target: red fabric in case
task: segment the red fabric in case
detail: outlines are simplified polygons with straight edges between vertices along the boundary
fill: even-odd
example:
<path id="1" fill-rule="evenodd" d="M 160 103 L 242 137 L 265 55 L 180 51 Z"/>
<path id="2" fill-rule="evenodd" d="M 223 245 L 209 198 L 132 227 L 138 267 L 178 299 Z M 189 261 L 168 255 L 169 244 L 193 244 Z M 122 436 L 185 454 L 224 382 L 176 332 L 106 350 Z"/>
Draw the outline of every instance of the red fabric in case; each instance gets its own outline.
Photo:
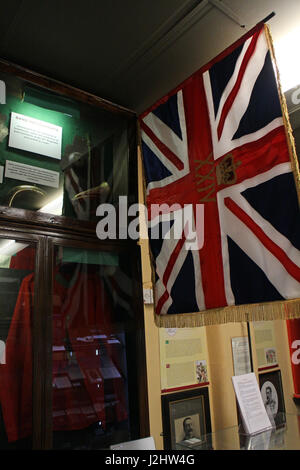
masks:
<path id="1" fill-rule="evenodd" d="M 100 421 L 104 429 L 107 421 L 104 387 L 103 363 L 114 368 L 115 378 L 108 379 L 111 395 L 110 410 L 114 408 L 114 420 L 121 421 L 127 418 L 124 381 L 121 375 L 115 367 L 114 357 L 116 353 L 109 339 L 112 332 L 111 321 L 112 308 L 104 290 L 101 279 L 94 273 L 78 272 L 71 287 L 67 280 L 64 286 L 57 275 L 54 282 L 53 307 L 53 430 L 71 430 L 83 428 Z M 34 274 L 29 274 L 22 282 L 10 327 L 6 344 L 6 364 L 0 366 L 1 404 L 8 440 L 13 441 L 29 436 L 32 430 L 32 320 L 34 289 Z M 71 376 L 72 370 L 79 378 L 74 381 Z M 66 344 L 67 337 L 69 348 Z"/>

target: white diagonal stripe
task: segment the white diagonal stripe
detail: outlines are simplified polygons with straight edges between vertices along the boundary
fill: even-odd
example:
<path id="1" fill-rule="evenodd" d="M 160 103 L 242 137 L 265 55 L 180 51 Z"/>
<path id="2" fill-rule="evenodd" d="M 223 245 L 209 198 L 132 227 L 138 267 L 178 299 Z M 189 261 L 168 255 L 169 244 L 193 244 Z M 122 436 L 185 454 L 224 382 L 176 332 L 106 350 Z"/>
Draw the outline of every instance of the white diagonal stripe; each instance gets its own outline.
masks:
<path id="1" fill-rule="evenodd" d="M 224 206 L 222 219 L 223 225 L 223 230 L 246 254 L 255 263 L 260 267 L 266 276 L 283 298 L 288 299 L 299 297 L 300 289 L 300 283 L 293 278 L 285 269 L 279 260 L 272 254 L 265 247 L 261 242 L 246 225 L 231 212 L 228 208 Z"/>
<path id="2" fill-rule="evenodd" d="M 251 41 L 250 37 L 244 44 L 241 52 L 237 60 L 234 70 L 233 74 L 225 88 L 220 100 L 217 115 L 215 119 L 216 123 L 217 126 L 219 122 L 219 121 L 222 111 L 224 105 L 236 82 L 239 72 L 240 67 L 246 53 L 249 45 Z"/>
<path id="3" fill-rule="evenodd" d="M 141 136 L 142 134 L 142 139 L 145 143 L 152 151 L 161 161 L 166 168 L 172 173 L 179 172 L 178 168 L 172 163 L 172 161 L 167 158 L 159 149 L 156 145 L 144 131 L 142 131 Z"/>
<path id="4" fill-rule="evenodd" d="M 282 117 L 276 118 L 265 126 L 257 131 L 233 140 L 233 137 L 237 129 L 241 119 L 247 108 L 253 87 L 249 87 L 249 83 L 255 84 L 257 76 L 257 71 L 251 62 L 257 62 L 256 66 L 260 72 L 262 68 L 268 48 L 264 31 L 262 31 L 256 45 L 255 51 L 247 66 L 239 92 L 227 117 L 225 123 L 220 141 L 218 140 L 217 129 L 218 121 L 215 120 L 213 100 L 209 71 L 206 71 L 203 75 L 203 80 L 211 128 L 213 148 L 213 154 L 215 160 L 219 158 L 234 149 L 248 143 L 256 141 L 263 137 L 273 130 L 283 125 L 283 121 Z M 230 89 L 228 87 L 227 94 Z"/>
<path id="5" fill-rule="evenodd" d="M 162 308 L 161 313 L 167 313 L 168 309 L 172 303 L 171 291 L 176 280 L 187 256 L 188 252 L 188 251 L 184 249 L 184 246 L 180 251 L 170 274 L 167 284 L 166 289 L 169 294 L 168 302 L 167 300 L 165 304 L 164 304 Z"/>
<path id="6" fill-rule="evenodd" d="M 237 192 L 241 193 L 242 192 L 249 188 L 251 188 L 266 182 L 275 177 L 284 174 L 289 173 L 292 171 L 290 162 L 285 162 L 275 166 L 269 170 L 266 171 L 245 180 L 238 184 L 229 187 L 222 190 L 218 192 L 218 198 L 232 197 Z"/>
<path id="7" fill-rule="evenodd" d="M 244 210 L 247 214 L 263 231 L 276 245 L 283 250 L 293 263 L 297 265 L 300 269 L 300 251 L 292 245 L 289 239 L 288 239 L 274 228 L 271 224 L 258 213 L 239 192 L 231 196 L 231 198 L 240 208 Z"/>
<path id="8" fill-rule="evenodd" d="M 164 275 L 165 270 L 168 264 L 170 258 L 175 248 L 178 243 L 178 239 L 174 239 L 174 230 L 175 226 L 174 224 L 166 234 L 162 244 L 161 250 L 159 254 L 156 259 L 156 271 L 158 276 L 162 279 Z"/>
<path id="9" fill-rule="evenodd" d="M 162 121 L 152 112 L 147 115 L 142 121 L 148 126 L 158 139 L 172 151 L 183 163 L 185 165 L 188 160 L 188 152 L 186 136 L 186 128 L 184 115 L 183 102 L 182 91 L 177 93 L 178 106 L 178 110 L 181 128 L 182 140 L 178 137 L 176 133 Z"/>
<path id="10" fill-rule="evenodd" d="M 153 189 L 164 187 L 186 176 L 189 172 L 189 163 L 185 116 L 182 91 L 178 91 L 177 96 L 178 112 L 182 136 L 182 140 L 164 123 L 152 113 L 149 113 L 143 120 L 154 133 L 178 158 L 182 162 L 184 166 L 182 170 L 178 169 L 159 149 L 144 130 L 141 131 L 142 139 L 145 143 L 162 163 L 169 171 L 172 174 L 158 181 L 154 181 L 149 183 L 146 190 L 147 194 Z"/>
<path id="11" fill-rule="evenodd" d="M 249 188 L 254 187 L 282 174 L 291 173 L 291 165 L 289 161 L 275 166 L 271 169 L 246 180 L 241 183 L 229 187 L 219 191 L 217 195 L 219 212 L 219 217 L 221 237 L 221 244 L 223 264 L 224 282 L 226 299 L 228 305 L 235 305 L 235 299 L 231 287 L 230 270 L 230 266 L 228 249 L 227 232 L 225 228 L 227 225 L 225 219 L 225 213 L 224 199 L 227 197 L 234 198 L 238 192 L 240 193 Z"/>
<path id="12" fill-rule="evenodd" d="M 164 156 L 156 146 L 152 140 L 144 133 L 142 133 L 142 138 L 145 143 L 162 162 L 163 164 L 172 174 L 158 181 L 150 182 L 147 186 L 147 193 L 148 195 L 151 189 L 163 187 L 176 181 L 185 176 L 189 173 L 189 164 L 183 170 L 179 170 L 171 161 Z"/>
<path id="13" fill-rule="evenodd" d="M 171 256 L 178 242 L 174 237 L 176 232 L 176 215 L 179 216 L 183 211 L 181 210 L 171 214 L 171 217 L 175 219 L 174 224 L 167 233 L 162 245 L 160 253 L 156 259 L 156 271 L 159 278 L 156 284 L 156 296 L 157 302 L 166 291 L 170 294 L 162 308 L 161 313 L 166 314 L 173 301 L 171 297 L 171 290 L 185 261 L 189 250 L 186 249 L 186 244 L 184 244 L 175 262 L 171 272 L 166 286 L 163 285 L 162 279 Z M 200 311 L 205 309 L 205 303 L 202 283 L 201 266 L 200 267 L 199 251 L 195 250 L 191 250 L 193 260 L 195 283 L 195 292 L 196 300 L 199 310 Z M 192 223 L 187 225 L 188 230 L 194 230 L 195 221 L 193 219 Z M 154 220 L 149 225 L 153 227 L 154 223 Z M 165 214 L 160 217 L 164 218 Z M 155 219 L 158 223 L 158 218 Z M 182 213 L 181 218 L 184 217 Z M 186 235 L 188 239 L 188 234 L 186 234 Z"/>
<path id="14" fill-rule="evenodd" d="M 249 104 L 252 92 L 257 79 L 264 65 L 267 52 L 268 52 L 268 47 L 264 33 L 259 35 L 255 50 L 251 58 L 248 63 L 237 94 L 233 103 L 226 117 L 220 141 L 224 142 L 231 141 L 240 124 L 241 119 L 245 113 Z"/>

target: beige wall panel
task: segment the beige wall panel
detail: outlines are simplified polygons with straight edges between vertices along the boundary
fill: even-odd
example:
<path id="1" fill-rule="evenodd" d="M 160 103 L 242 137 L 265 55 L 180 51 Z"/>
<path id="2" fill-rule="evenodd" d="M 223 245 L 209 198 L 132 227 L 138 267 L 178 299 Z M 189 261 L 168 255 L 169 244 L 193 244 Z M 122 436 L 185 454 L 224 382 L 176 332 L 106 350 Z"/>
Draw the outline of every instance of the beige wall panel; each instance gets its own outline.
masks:
<path id="1" fill-rule="evenodd" d="M 247 336 L 247 328 L 245 323 L 229 323 L 227 324 L 207 326 L 207 341 L 209 358 L 210 380 L 210 395 L 213 409 L 212 418 L 212 427 L 214 431 L 227 427 L 233 426 L 237 424 L 237 411 L 235 395 L 231 378 L 234 374 L 233 363 L 231 339 L 235 337 Z"/>

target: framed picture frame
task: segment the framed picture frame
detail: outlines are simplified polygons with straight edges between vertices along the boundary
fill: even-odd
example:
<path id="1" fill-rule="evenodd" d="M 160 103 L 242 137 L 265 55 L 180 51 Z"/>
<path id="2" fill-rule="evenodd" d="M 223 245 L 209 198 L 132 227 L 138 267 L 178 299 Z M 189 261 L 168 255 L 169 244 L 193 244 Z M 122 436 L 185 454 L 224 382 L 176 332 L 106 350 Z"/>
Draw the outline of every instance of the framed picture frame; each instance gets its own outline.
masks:
<path id="1" fill-rule="evenodd" d="M 190 447 L 205 448 L 210 448 L 209 440 L 207 434 L 211 433 L 211 424 L 209 398 L 209 394 L 208 387 L 201 387 L 203 388 L 191 389 L 165 395 L 161 396 L 162 404 L 163 432 L 164 440 L 164 450 L 182 449 Z"/>
<path id="2" fill-rule="evenodd" d="M 272 372 L 259 373 L 259 385 L 263 401 L 272 423 L 273 418 L 276 426 L 284 425 L 286 421 L 285 414 L 285 405 L 283 389 L 282 385 L 281 372 L 280 370 L 270 371 Z"/>

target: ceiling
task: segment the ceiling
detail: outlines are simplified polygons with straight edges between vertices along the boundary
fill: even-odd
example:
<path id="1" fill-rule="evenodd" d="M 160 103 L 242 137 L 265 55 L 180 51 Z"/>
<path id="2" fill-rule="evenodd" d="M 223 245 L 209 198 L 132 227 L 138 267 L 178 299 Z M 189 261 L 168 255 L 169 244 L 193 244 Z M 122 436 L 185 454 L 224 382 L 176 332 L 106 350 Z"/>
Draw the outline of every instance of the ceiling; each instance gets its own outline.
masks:
<path id="1" fill-rule="evenodd" d="M 0 57 L 35 71 L 90 92 L 140 113 L 181 82 L 272 12 L 277 13 L 269 22 L 274 41 L 279 39 L 290 30 L 300 25 L 300 0 L 102 0 L 0 0 L 1 11 L 0 20 Z"/>

